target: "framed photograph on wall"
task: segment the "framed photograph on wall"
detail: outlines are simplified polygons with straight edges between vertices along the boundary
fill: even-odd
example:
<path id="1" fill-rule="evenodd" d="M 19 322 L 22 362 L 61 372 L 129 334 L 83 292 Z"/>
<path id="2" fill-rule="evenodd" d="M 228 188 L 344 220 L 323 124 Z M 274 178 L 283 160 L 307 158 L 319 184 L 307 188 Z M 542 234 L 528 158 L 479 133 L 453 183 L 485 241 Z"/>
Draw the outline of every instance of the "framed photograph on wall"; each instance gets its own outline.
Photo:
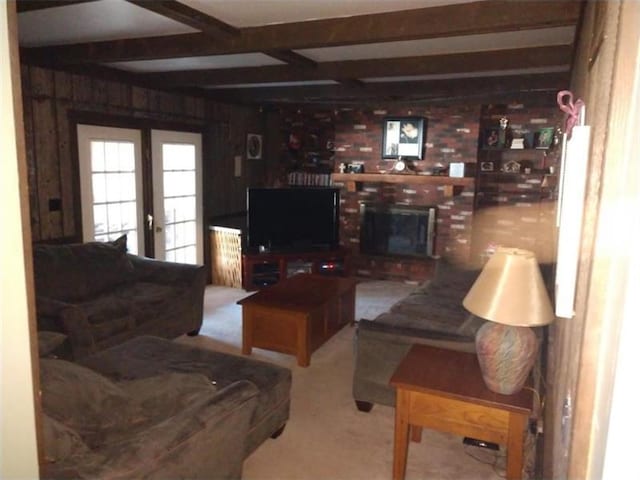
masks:
<path id="1" fill-rule="evenodd" d="M 534 138 L 534 144 L 535 148 L 540 149 L 546 149 L 550 148 L 553 142 L 554 136 L 554 127 L 546 127 L 540 129 L 535 133 Z"/>
<path id="2" fill-rule="evenodd" d="M 483 148 L 490 149 L 499 147 L 499 130 L 496 126 L 496 128 L 488 128 L 483 131 L 482 144 Z"/>
<path id="3" fill-rule="evenodd" d="M 392 159 L 396 160 L 400 157 L 411 159 L 423 159 L 423 151 L 424 141 L 426 134 L 426 119 L 421 117 L 388 117 L 383 120 L 382 153 L 382 159 Z"/>
<path id="4" fill-rule="evenodd" d="M 247 136 L 247 150 L 246 155 L 247 159 L 262 159 L 262 135 L 249 133 Z"/>
<path id="5" fill-rule="evenodd" d="M 495 169 L 494 162 L 490 161 L 482 161 L 480 164 L 480 170 L 483 172 L 493 172 Z"/>

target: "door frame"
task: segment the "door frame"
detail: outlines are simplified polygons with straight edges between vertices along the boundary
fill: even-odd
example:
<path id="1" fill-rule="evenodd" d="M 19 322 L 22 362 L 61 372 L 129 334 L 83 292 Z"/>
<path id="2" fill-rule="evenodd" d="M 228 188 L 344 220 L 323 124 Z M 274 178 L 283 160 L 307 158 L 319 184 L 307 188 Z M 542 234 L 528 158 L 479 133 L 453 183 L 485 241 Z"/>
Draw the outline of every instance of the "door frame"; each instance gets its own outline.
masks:
<path id="1" fill-rule="evenodd" d="M 141 154 L 142 166 L 141 170 L 142 186 L 143 218 L 146 218 L 147 214 L 153 214 L 153 190 L 152 185 L 153 171 L 151 153 L 151 130 L 169 130 L 202 134 L 203 160 L 205 157 L 205 139 L 206 129 L 204 123 L 196 123 L 192 124 L 178 121 L 167 121 L 145 118 L 135 118 L 127 116 L 76 110 L 70 110 L 68 114 L 69 128 L 69 143 L 74 175 L 73 186 L 74 222 L 76 226 L 76 233 L 71 240 L 75 242 L 82 242 L 82 217 L 79 163 L 79 155 L 77 137 L 79 124 L 119 128 L 137 129 L 141 131 Z M 205 233 L 206 224 L 204 216 L 206 212 L 204 204 L 204 194 L 207 184 L 203 173 L 202 185 L 203 193 L 203 210 L 202 227 L 204 258 L 205 264 L 207 263 L 208 237 Z M 154 258 L 155 254 L 153 237 L 146 227 L 144 233 L 144 251 L 139 254 Z"/>
<path id="2" fill-rule="evenodd" d="M 181 143 L 185 142 L 189 143 L 193 142 L 196 150 L 195 155 L 195 172 L 200 175 L 196 177 L 196 189 L 195 198 L 200 201 L 196 206 L 196 233 L 199 237 L 196 244 L 197 248 L 196 261 L 199 264 L 204 264 L 204 253 L 205 247 L 204 243 L 203 226 L 204 197 L 203 194 L 203 156 L 202 152 L 203 142 L 203 135 L 200 133 L 169 130 L 152 129 L 150 133 L 151 137 L 151 152 L 152 166 L 156 167 L 156 162 L 154 156 L 154 133 L 156 133 L 158 141 L 161 145 L 165 140 L 169 143 Z M 153 170 L 153 184 L 161 186 L 161 190 L 154 190 L 154 198 L 152 204 L 154 208 L 153 219 L 154 226 L 158 219 L 162 219 L 162 243 L 166 242 L 166 218 L 164 218 L 164 212 L 158 213 L 157 209 L 162 207 L 156 203 L 156 199 L 164 202 L 164 184 L 162 180 L 162 171 Z M 162 152 L 155 152 L 159 155 L 158 160 L 162 161 Z M 155 246 L 158 242 L 158 238 L 153 236 L 155 251 Z M 184 138 L 184 136 L 191 137 L 191 139 Z M 194 138 L 197 134 L 198 138 Z"/>
<path id="3" fill-rule="evenodd" d="M 137 240 L 136 251 L 140 254 L 144 249 L 145 228 L 144 213 L 144 200 L 142 194 L 142 132 L 137 129 L 78 124 L 77 128 L 78 132 L 77 142 L 80 156 L 80 130 L 87 130 L 82 140 L 88 142 L 81 147 L 88 150 L 82 152 L 83 156 L 91 161 L 92 157 L 91 144 L 91 129 L 104 130 L 98 134 L 109 140 L 116 138 L 130 141 L 134 144 L 135 152 L 135 178 L 136 206 L 136 223 Z M 93 201 L 92 170 L 91 166 L 78 161 L 78 169 L 81 185 L 79 192 L 83 201 L 80 210 L 82 220 L 81 227 L 82 241 L 88 241 L 87 229 L 95 223 L 93 208 Z M 87 208 L 83 208 L 87 200 L 91 201 Z M 95 238 L 92 231 L 91 238 Z"/>

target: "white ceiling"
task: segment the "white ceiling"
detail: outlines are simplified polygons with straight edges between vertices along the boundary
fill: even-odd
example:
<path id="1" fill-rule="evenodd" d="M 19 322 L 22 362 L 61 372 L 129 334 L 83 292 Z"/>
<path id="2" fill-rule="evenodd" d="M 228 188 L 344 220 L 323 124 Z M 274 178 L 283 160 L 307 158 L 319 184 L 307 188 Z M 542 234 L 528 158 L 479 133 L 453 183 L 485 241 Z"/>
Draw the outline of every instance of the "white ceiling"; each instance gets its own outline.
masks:
<path id="1" fill-rule="evenodd" d="M 296 50 L 300 53 L 318 62 L 338 61 L 361 59 L 390 58 L 459 53 L 481 51 L 498 50 L 504 48 L 519 48 L 552 45 L 560 45 L 572 43 L 574 32 L 574 27 L 553 28 L 522 31 L 461 36 L 396 42 L 376 43 L 326 48 Z"/>
<path id="2" fill-rule="evenodd" d="M 197 30 L 122 0 L 101 0 L 99 1 L 20 13 L 18 17 L 19 39 L 20 45 L 26 47 L 44 46 L 139 37 L 197 32 Z"/>

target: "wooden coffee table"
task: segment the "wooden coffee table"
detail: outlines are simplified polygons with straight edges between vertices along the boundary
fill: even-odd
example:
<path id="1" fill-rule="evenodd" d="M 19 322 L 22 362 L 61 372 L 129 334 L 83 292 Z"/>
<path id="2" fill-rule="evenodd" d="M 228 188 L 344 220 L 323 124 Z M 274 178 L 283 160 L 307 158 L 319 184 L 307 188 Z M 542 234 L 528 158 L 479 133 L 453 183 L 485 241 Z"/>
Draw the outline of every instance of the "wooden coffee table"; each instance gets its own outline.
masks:
<path id="1" fill-rule="evenodd" d="M 422 427 L 474 438 L 505 445 L 507 449 L 507 479 L 518 479 L 522 476 L 525 429 L 531 412 L 533 397 L 531 390 L 525 389 L 514 395 L 503 395 L 492 392 L 484 384 L 476 354 L 448 350 L 421 345 L 413 345 L 389 381 L 397 389 L 393 471 L 394 480 L 404 479 L 408 449 L 409 429 L 413 440 L 419 441 Z"/>
<path id="2" fill-rule="evenodd" d="M 236 302 L 242 306 L 243 330 L 242 354 L 250 355 L 253 347 L 271 350 L 296 356 L 298 365 L 305 367 L 309 365 L 311 353 L 318 348 L 348 323 L 353 325 L 355 313 L 355 287 L 357 282 L 354 278 L 334 277 L 312 274 L 298 274 Z"/>

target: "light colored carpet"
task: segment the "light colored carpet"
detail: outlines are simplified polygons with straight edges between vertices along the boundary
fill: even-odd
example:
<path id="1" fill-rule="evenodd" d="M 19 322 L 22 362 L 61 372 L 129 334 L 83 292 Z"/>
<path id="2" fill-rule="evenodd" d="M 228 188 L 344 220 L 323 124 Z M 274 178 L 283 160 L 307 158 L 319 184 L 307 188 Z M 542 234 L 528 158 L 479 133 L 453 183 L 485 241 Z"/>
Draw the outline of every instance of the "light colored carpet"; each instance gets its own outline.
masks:
<path id="1" fill-rule="evenodd" d="M 245 462 L 243 479 L 248 480 L 386 480 L 391 478 L 394 419 L 394 408 L 377 405 L 368 414 L 357 411 L 352 398 L 351 389 L 354 361 L 354 328 L 347 326 L 314 353 L 309 368 L 298 367 L 293 356 L 254 348 L 252 357 L 290 368 L 293 376 L 291 414 L 284 432 L 278 439 L 265 441 Z M 410 443 L 407 467 L 407 479 L 476 479 L 497 480 L 504 471 L 504 458 L 497 459 L 502 468 L 493 468 L 495 456 L 490 452 L 472 447 L 463 447 L 461 437 L 424 430 L 422 443 Z M 181 337 L 178 341 L 240 355 L 241 348 L 241 307 L 234 302 L 250 294 L 239 289 L 208 286 L 205 297 L 205 321 L 199 337 Z M 416 287 L 397 282 L 383 281 L 358 283 L 356 299 L 356 318 L 372 319 Z"/>

